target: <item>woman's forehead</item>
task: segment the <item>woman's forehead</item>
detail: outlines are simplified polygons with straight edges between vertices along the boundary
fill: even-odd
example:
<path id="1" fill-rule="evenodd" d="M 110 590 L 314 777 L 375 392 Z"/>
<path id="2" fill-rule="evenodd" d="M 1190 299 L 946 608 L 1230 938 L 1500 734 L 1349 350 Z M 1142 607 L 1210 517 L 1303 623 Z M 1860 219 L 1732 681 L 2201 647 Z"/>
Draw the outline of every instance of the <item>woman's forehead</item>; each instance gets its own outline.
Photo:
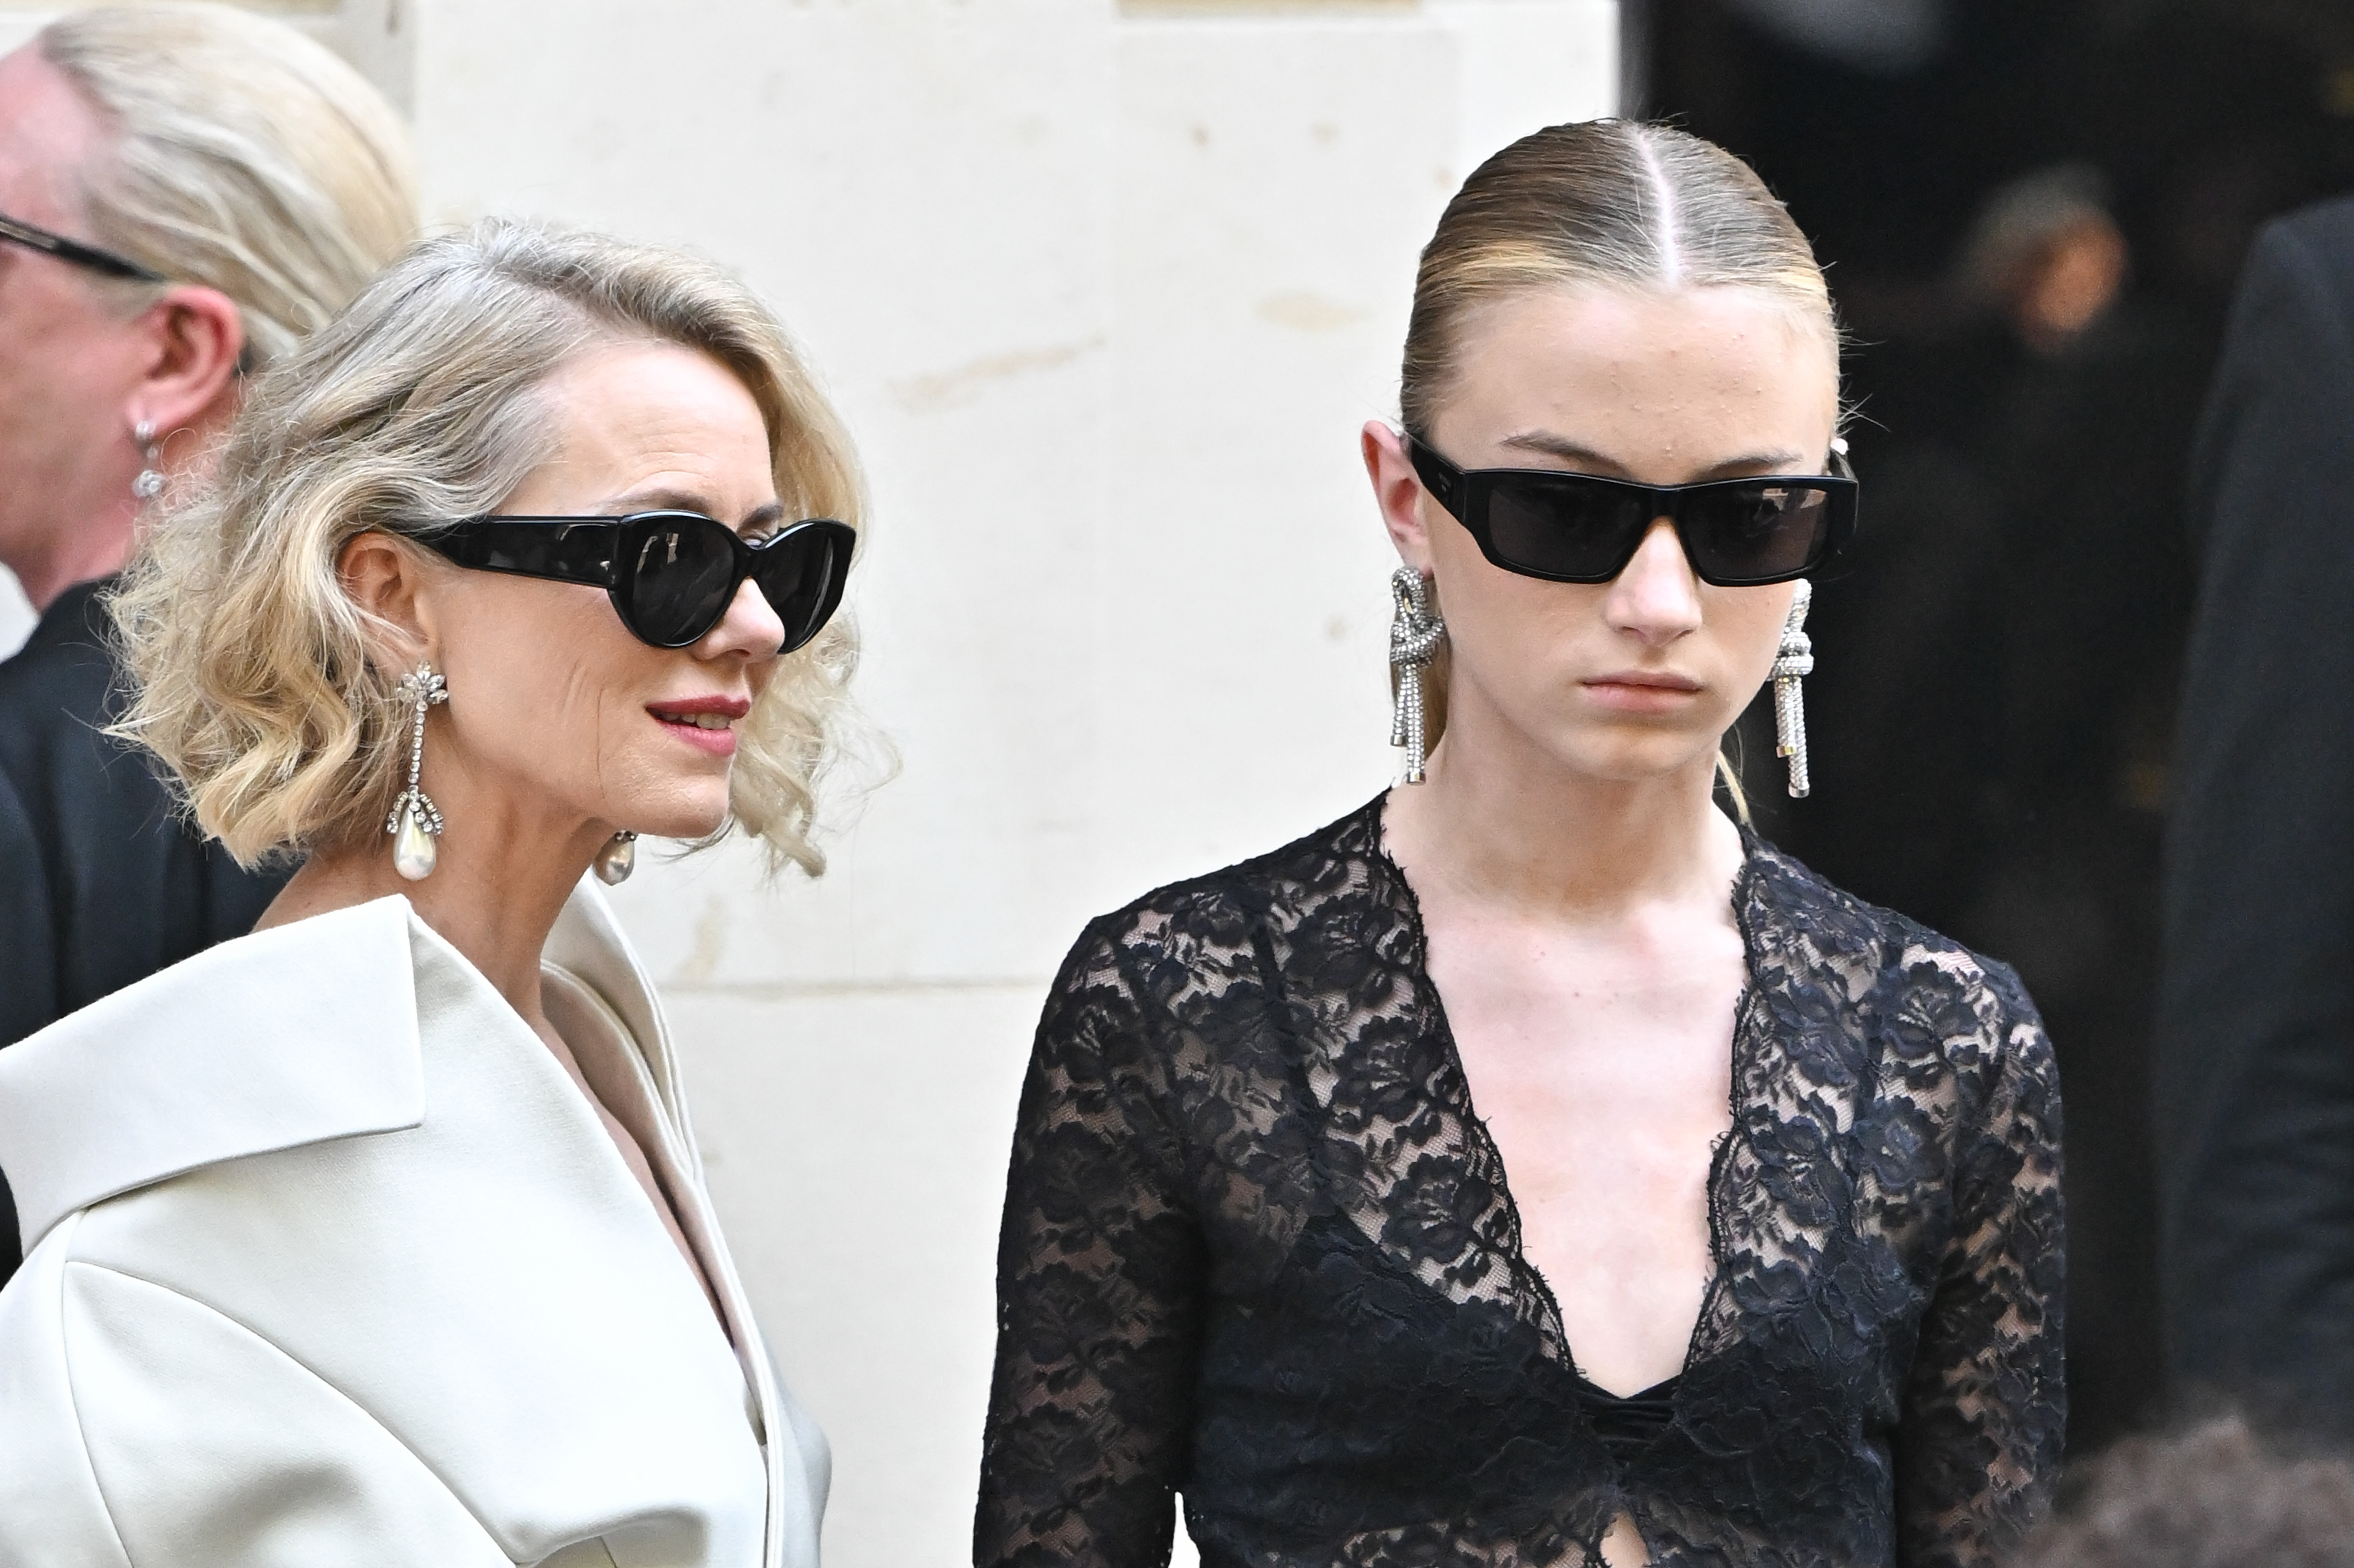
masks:
<path id="1" fill-rule="evenodd" d="M 1781 372 L 1809 380 L 1837 378 L 1837 347 L 1824 323 L 1775 291 L 1734 284 L 1666 289 L 1585 285 L 1522 289 L 1500 295 L 1464 313 L 1455 347 L 1464 369 L 1580 376 L 1665 376 L 1707 379 Z"/>
<path id="2" fill-rule="evenodd" d="M 729 517 L 774 497 L 774 478 L 766 425 L 749 391 L 726 368 L 702 353 L 673 344 L 636 343 L 599 346 L 567 362 L 546 380 L 541 389 L 551 420 L 554 450 L 521 488 L 546 505 L 576 506 L 658 492 L 705 497 L 713 514 Z"/>
<path id="3" fill-rule="evenodd" d="M 1665 291 L 1590 288 L 1527 290 L 1490 302 L 1467 314 L 1457 347 L 1456 381 L 1437 421 L 1457 443 L 1527 446 L 1551 436 L 1554 445 L 1622 453 L 1629 461 L 1664 448 L 1691 458 L 1793 449 L 1812 451 L 1827 443 L 1838 414 L 1837 354 L 1826 333 L 1781 299 L 1760 289 L 1716 287 Z M 1458 461 L 1483 461 L 1473 450 Z"/>

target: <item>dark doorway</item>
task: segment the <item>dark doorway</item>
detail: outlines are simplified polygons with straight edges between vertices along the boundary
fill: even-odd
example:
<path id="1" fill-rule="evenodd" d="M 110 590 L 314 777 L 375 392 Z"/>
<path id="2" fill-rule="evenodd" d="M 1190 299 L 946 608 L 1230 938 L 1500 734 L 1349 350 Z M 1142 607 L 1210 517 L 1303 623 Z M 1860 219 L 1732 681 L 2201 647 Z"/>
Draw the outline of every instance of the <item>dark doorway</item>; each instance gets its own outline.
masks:
<path id="1" fill-rule="evenodd" d="M 2182 470 L 2242 255 L 2264 218 L 2354 184 L 2354 6 L 2334 0 L 1625 0 L 1630 111 L 1671 120 L 1747 157 L 1816 241 L 1849 329 L 1853 459 L 1865 484 L 1860 545 L 1843 570 L 1818 585 L 1808 695 L 1816 792 L 1802 803 L 1783 797 L 1768 712 L 1744 720 L 1744 778 L 1765 832 L 1851 892 L 1905 913 L 2017 968 L 2044 1012 L 2061 1062 L 2067 1104 L 2072 1447 L 2084 1453 L 2158 1413 L 2160 1400 L 2146 1050 L 2157 971 L 2159 845 L 2178 667 L 2193 585 L 2180 503 Z"/>

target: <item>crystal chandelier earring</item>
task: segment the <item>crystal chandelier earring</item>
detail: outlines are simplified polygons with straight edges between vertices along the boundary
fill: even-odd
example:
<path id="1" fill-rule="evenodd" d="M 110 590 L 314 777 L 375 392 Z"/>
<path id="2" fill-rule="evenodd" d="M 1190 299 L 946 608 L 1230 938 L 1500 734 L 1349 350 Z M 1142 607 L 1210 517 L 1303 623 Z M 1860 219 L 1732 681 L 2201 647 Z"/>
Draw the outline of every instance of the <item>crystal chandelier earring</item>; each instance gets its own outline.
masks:
<path id="1" fill-rule="evenodd" d="M 1793 798 L 1806 798 L 1811 789 L 1806 735 L 1802 678 L 1815 668 L 1810 641 L 1802 630 L 1812 600 L 1810 583 L 1799 578 L 1772 670 L 1776 725 L 1776 754 L 1787 760 L 1788 793 Z"/>
<path id="2" fill-rule="evenodd" d="M 141 449 L 143 467 L 133 482 L 133 494 L 142 502 L 152 500 L 161 493 L 165 482 L 164 476 L 158 466 L 161 460 L 160 448 L 155 440 L 155 428 L 152 420 L 141 419 L 135 424 L 133 433 L 134 443 Z"/>
<path id="3" fill-rule="evenodd" d="M 616 833 L 599 850 L 592 863 L 597 875 L 607 885 L 616 885 L 627 880 L 634 871 L 636 832 L 623 831 Z"/>
<path id="4" fill-rule="evenodd" d="M 1393 575 L 1392 585 L 1394 608 L 1389 655 L 1394 675 L 1394 709 L 1391 745 L 1405 750 L 1404 780 L 1411 785 L 1424 783 L 1426 755 L 1425 726 L 1426 673 L 1437 649 L 1446 637 L 1446 624 L 1433 612 L 1431 581 L 1410 568 L 1402 567 Z"/>
<path id="5" fill-rule="evenodd" d="M 422 661 L 414 672 L 402 677 L 397 691 L 400 700 L 414 707 L 407 789 L 395 800 L 385 829 L 394 839 L 394 863 L 397 873 L 407 881 L 422 881 L 433 872 L 438 859 L 437 837 L 443 832 L 443 820 L 436 806 L 419 787 L 423 733 L 429 707 L 449 701 L 445 678 Z"/>

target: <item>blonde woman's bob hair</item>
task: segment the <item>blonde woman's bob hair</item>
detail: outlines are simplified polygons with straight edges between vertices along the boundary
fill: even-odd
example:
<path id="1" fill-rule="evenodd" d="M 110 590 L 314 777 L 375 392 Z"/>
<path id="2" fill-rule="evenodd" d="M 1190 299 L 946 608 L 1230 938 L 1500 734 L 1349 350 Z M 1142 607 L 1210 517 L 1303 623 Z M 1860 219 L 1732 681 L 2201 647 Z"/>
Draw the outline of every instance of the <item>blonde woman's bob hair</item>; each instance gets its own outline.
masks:
<path id="1" fill-rule="evenodd" d="M 557 434 L 541 388 L 554 370 L 589 347 L 630 341 L 675 344 L 710 355 L 744 384 L 768 429 L 777 491 L 790 516 L 829 516 L 863 526 L 863 484 L 848 438 L 776 318 L 739 281 L 712 264 L 675 252 L 522 223 L 494 221 L 419 245 L 254 385 L 220 451 L 217 474 L 156 522 L 111 600 L 130 688 L 117 734 L 150 748 L 176 778 L 193 819 L 244 865 L 349 846 L 381 832 L 400 781 L 405 711 L 393 696 L 398 675 L 371 655 L 383 642 L 338 580 L 339 552 L 363 531 L 408 538 L 496 507 L 554 452 Z M 856 642 L 840 615 L 814 641 L 784 660 L 741 725 L 731 787 L 732 822 L 764 841 L 774 864 L 820 874 L 824 860 L 811 840 L 817 780 L 830 761 Z"/>

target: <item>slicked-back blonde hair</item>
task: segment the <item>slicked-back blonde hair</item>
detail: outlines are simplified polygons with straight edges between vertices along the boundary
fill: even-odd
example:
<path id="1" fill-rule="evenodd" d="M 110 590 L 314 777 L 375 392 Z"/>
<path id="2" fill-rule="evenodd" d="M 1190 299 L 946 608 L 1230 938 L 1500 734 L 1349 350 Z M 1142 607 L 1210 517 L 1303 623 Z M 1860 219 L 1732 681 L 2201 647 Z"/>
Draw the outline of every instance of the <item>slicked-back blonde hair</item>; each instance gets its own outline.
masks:
<path id="1" fill-rule="evenodd" d="M 1707 141 L 1663 125 L 1606 119 L 1549 127 L 1514 143 L 1479 165 L 1450 201 L 1420 260 L 1401 374 L 1401 415 L 1407 432 L 1427 441 L 1438 409 L 1454 391 L 1465 318 L 1478 307 L 1526 290 L 1583 285 L 1665 291 L 1734 286 L 1758 290 L 1787 304 L 1797 321 L 1822 333 L 1835 358 L 1840 334 L 1822 269 L 1787 208 L 1741 159 Z M 1448 659 L 1442 641 L 1426 690 L 1426 735 L 1433 746 L 1444 731 Z"/>
<path id="2" fill-rule="evenodd" d="M 179 779 L 195 820 L 242 863 L 352 844 L 380 832 L 399 780 L 406 711 L 393 695 L 398 676 L 370 658 L 369 623 L 339 583 L 338 553 L 362 531 L 409 537 L 496 507 L 555 451 L 556 432 L 540 391 L 550 373 L 588 348 L 615 342 L 672 343 L 711 355 L 748 388 L 768 429 L 778 493 L 790 516 L 831 516 L 863 526 L 863 486 L 849 440 L 775 317 L 742 283 L 713 265 L 679 253 L 531 225 L 497 221 L 422 243 L 253 387 L 219 454 L 217 475 L 153 526 L 112 602 L 132 691 L 118 733 L 152 749 Z M 824 859 L 810 839 L 816 780 L 833 753 L 834 722 L 856 652 L 847 617 L 838 616 L 812 642 L 782 661 L 740 727 L 730 795 L 735 822 L 764 841 L 774 863 L 822 873 Z"/>
<path id="3" fill-rule="evenodd" d="M 239 305 L 248 344 L 242 364 L 249 371 L 284 355 L 305 334 L 323 324 L 417 237 L 419 199 L 408 135 L 397 113 L 358 73 L 321 45 L 287 25 L 216 4 L 111 5 L 72 13 L 42 29 L 33 46 L 106 117 L 113 141 L 81 174 L 83 215 L 96 241 L 175 281 L 216 287 Z"/>

